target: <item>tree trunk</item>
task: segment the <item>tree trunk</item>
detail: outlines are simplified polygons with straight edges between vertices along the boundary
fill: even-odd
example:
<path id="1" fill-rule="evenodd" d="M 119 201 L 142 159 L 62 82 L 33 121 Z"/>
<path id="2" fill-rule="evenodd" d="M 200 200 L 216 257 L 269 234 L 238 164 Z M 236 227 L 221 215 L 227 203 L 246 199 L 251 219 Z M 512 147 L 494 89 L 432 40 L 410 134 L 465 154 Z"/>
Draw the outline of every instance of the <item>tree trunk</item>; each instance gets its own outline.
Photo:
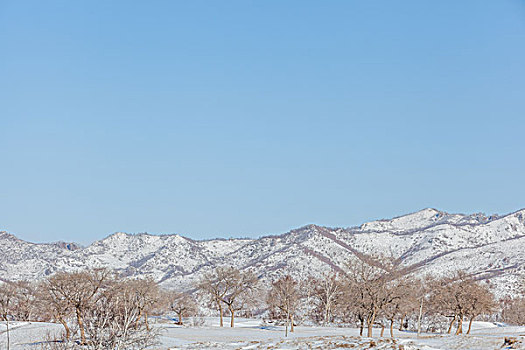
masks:
<path id="1" fill-rule="evenodd" d="M 376 314 L 374 311 L 371 316 L 368 320 L 368 328 L 367 337 L 372 337 L 373 332 L 372 334 L 373 325 L 375 321 Z"/>
<path id="2" fill-rule="evenodd" d="M 394 337 L 393 332 L 394 319 L 392 318 L 390 321 L 390 335 L 392 339 Z"/>
<path id="3" fill-rule="evenodd" d="M 457 314 L 456 316 L 455 314 L 452 320 L 449 325 L 449 327 L 447 333 L 448 334 L 450 334 L 453 327 L 453 325 L 455 322 L 457 318 Z"/>
<path id="4" fill-rule="evenodd" d="M 291 315 L 290 320 L 290 332 L 292 332 L 293 334 L 294 330 L 294 324 L 293 315 Z"/>
<path id="5" fill-rule="evenodd" d="M 402 331 L 405 325 L 405 317 L 407 317 L 407 314 L 403 314 L 403 316 L 401 316 L 401 323 L 399 325 L 399 330 Z"/>
<path id="6" fill-rule="evenodd" d="M 140 319 L 142 318 L 143 310 L 141 309 L 139 309 L 139 313 L 134 324 L 134 328 L 137 329 L 139 324 Z"/>
<path id="7" fill-rule="evenodd" d="M 178 313 L 178 325 L 183 325 L 182 316 L 182 311 Z"/>
<path id="8" fill-rule="evenodd" d="M 289 314 L 287 311 L 285 326 L 285 337 L 289 336 L 288 335 L 288 330 L 289 318 Z"/>
<path id="9" fill-rule="evenodd" d="M 81 345 L 86 345 L 86 340 L 83 322 L 81 314 L 81 310 L 78 308 L 76 308 L 76 310 L 77 322 L 80 330 L 81 340 Z"/>
<path id="10" fill-rule="evenodd" d="M 457 335 L 462 334 L 462 327 L 463 319 L 463 315 L 460 315 L 458 319 L 458 326 L 455 334 Z"/>
<path id="11" fill-rule="evenodd" d="M 399 331 L 402 331 L 403 329 L 404 324 L 404 320 L 406 316 L 406 314 L 405 314 L 401 317 L 400 322 Z"/>
<path id="12" fill-rule="evenodd" d="M 385 327 L 383 323 L 381 323 L 381 330 L 380 337 L 383 337 L 384 333 L 384 331 Z"/>
<path id="13" fill-rule="evenodd" d="M 422 297 L 420 305 L 418 320 L 418 324 L 417 335 L 419 337 L 421 330 L 421 323 L 423 307 L 423 301 L 424 299 Z"/>
<path id="14" fill-rule="evenodd" d="M 144 312 L 144 315 L 146 327 L 147 331 L 150 331 L 150 329 L 148 321 L 148 313 L 146 312 Z"/>
<path id="15" fill-rule="evenodd" d="M 229 305 L 229 310 L 231 315 L 230 316 L 231 318 L 230 323 L 230 327 L 233 328 L 234 326 L 234 311 L 232 307 L 230 306 Z"/>
<path id="16" fill-rule="evenodd" d="M 364 317 L 361 317 L 359 318 L 360 322 L 360 336 L 363 336 L 364 326 Z"/>
<path id="17" fill-rule="evenodd" d="M 70 336 L 70 330 L 66 322 L 61 316 L 57 316 L 58 321 L 62 324 L 65 330 L 65 339 L 68 340 L 69 340 Z"/>
<path id="18" fill-rule="evenodd" d="M 7 350 L 11 349 L 10 348 L 10 335 L 9 320 L 6 314 L 5 318 L 6 322 L 6 328 L 7 344 Z"/>
<path id="19" fill-rule="evenodd" d="M 331 301 L 327 301 L 325 311 L 324 323 L 325 325 L 330 322 L 332 321 L 332 301 L 330 300 Z"/>
<path id="20" fill-rule="evenodd" d="M 468 334 L 466 335 L 470 334 L 472 323 L 475 316 L 472 316 L 469 321 L 469 324 L 468 329 L 466 334 Z"/>
<path id="21" fill-rule="evenodd" d="M 219 301 L 217 304 L 218 304 L 220 319 L 220 327 L 223 327 L 223 310 L 222 306 Z"/>

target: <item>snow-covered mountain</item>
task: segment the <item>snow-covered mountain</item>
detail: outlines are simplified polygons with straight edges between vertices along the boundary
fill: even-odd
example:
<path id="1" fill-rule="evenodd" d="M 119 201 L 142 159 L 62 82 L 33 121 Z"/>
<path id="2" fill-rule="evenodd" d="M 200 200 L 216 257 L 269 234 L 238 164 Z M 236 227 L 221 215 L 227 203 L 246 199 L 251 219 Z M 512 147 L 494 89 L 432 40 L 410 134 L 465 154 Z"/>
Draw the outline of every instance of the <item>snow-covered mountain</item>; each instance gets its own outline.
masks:
<path id="1" fill-rule="evenodd" d="M 161 235 L 116 233 L 85 248 L 68 243 L 36 244 L 21 240 L 5 232 L 0 232 L 0 279 L 18 280 L 23 279 L 40 279 L 59 270 L 71 270 L 89 267 L 108 267 L 130 276 L 150 276 L 166 287 L 185 289 L 190 289 L 203 274 L 216 266 L 225 265 L 235 266 L 242 270 L 251 268 L 264 280 L 268 281 L 288 272 L 298 278 L 304 278 L 308 275 L 319 275 L 332 270 L 343 271 L 347 261 L 380 254 L 395 258 L 399 264 L 415 274 L 427 274 L 440 275 L 462 269 L 493 285 L 499 295 L 514 294 L 519 283 L 525 276 L 525 209 L 503 216 L 450 214 L 433 209 L 425 209 L 418 212 L 388 220 L 381 220 L 365 223 L 359 227 L 345 228 L 332 228 L 309 225 L 278 236 L 271 236 L 254 239 L 221 239 L 198 241 L 177 235 Z"/>

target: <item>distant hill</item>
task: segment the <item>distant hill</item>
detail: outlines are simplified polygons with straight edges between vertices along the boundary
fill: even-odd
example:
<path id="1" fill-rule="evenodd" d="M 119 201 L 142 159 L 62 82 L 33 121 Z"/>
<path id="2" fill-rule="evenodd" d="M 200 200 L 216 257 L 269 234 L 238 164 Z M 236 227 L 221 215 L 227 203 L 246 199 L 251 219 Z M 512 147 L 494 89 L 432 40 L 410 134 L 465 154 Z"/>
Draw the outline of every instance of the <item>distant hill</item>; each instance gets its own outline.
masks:
<path id="1" fill-rule="evenodd" d="M 525 275 L 525 209 L 503 216 L 496 216 L 451 214 L 433 209 L 425 209 L 418 212 L 390 219 L 368 222 L 359 227 L 345 228 L 332 228 L 310 225 L 293 230 L 285 234 L 254 239 L 219 239 L 198 241 L 177 235 L 161 235 L 116 233 L 85 247 L 70 243 L 37 244 L 24 241 L 6 232 L 0 232 L 0 280 L 38 280 L 59 270 L 73 270 L 88 267 L 108 267 L 130 276 L 150 276 L 165 286 L 189 290 L 202 274 L 219 265 L 230 265 L 242 269 L 253 269 L 265 282 L 287 273 L 299 278 L 319 275 L 331 271 L 344 271 L 346 262 L 352 259 L 365 259 L 371 255 L 381 254 L 395 258 L 397 263 L 411 273 L 441 275 L 458 270 L 463 270 L 491 284 L 498 295 L 515 294 Z"/>

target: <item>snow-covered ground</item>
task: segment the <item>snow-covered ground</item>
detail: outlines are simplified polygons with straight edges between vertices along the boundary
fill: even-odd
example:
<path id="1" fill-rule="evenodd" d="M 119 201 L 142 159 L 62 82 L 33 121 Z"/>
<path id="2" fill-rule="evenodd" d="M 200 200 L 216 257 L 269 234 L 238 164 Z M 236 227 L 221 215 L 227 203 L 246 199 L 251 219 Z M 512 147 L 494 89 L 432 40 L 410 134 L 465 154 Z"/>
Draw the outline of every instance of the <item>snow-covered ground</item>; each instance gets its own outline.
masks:
<path id="1" fill-rule="evenodd" d="M 60 336 L 62 329 L 61 325 L 51 323 L 31 322 L 14 322 L 9 325 L 10 331 L 10 349 L 16 350 L 21 349 L 41 349 L 41 343 Z M 5 322 L 0 322 L 0 350 L 7 349 L 7 335 Z"/>
<path id="2" fill-rule="evenodd" d="M 436 334 L 423 334 L 418 338 L 416 334 L 409 332 L 400 332 L 396 330 L 394 340 L 387 337 L 379 338 L 380 329 L 374 329 L 374 338 L 358 337 L 358 329 L 352 328 L 322 327 L 313 327 L 297 326 L 294 333 L 285 338 L 283 326 L 263 325 L 260 320 L 244 319 L 238 319 L 235 328 L 226 327 L 222 328 L 215 326 L 217 319 L 206 319 L 205 325 L 200 327 L 179 326 L 168 323 L 158 323 L 154 326 L 160 328 L 159 344 L 152 349 L 295 349 L 332 349 L 343 348 L 366 349 L 403 349 L 407 350 L 418 349 L 430 350 L 435 349 L 465 350 L 470 349 L 503 349 L 504 337 L 512 337 L 522 341 L 518 348 L 525 349 L 525 327 L 505 327 L 485 322 L 474 322 L 472 334 L 459 336 Z M 11 333 L 11 349 L 15 350 L 24 349 L 40 349 L 42 343 L 61 332 L 61 325 L 46 323 L 25 323 L 13 323 Z M 6 349 L 5 324 L 0 323 L 0 349 Z M 389 335 L 386 329 L 384 335 Z"/>

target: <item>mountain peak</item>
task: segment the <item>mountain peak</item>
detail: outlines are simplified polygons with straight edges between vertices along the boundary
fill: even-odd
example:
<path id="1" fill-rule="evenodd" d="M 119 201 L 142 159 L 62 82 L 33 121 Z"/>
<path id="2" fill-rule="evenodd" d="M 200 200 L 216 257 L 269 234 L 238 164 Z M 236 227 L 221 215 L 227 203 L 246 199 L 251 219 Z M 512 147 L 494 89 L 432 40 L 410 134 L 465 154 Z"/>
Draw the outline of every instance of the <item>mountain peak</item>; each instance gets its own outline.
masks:
<path id="1" fill-rule="evenodd" d="M 20 241 L 20 239 L 15 236 L 16 235 L 10 233 L 6 231 L 0 231 L 0 239 L 3 239 L 15 241 Z"/>
<path id="2" fill-rule="evenodd" d="M 401 217 L 417 216 L 421 217 L 442 216 L 448 215 L 448 213 L 434 208 L 428 207 L 415 212 L 400 216 Z"/>
<path id="3" fill-rule="evenodd" d="M 440 220 L 450 215 L 448 213 L 432 208 L 426 208 L 416 212 L 392 218 L 393 219 L 384 219 L 372 221 L 359 226 L 362 231 L 376 231 L 380 232 L 385 231 L 407 231 L 425 228 L 434 224 L 439 220 Z"/>

